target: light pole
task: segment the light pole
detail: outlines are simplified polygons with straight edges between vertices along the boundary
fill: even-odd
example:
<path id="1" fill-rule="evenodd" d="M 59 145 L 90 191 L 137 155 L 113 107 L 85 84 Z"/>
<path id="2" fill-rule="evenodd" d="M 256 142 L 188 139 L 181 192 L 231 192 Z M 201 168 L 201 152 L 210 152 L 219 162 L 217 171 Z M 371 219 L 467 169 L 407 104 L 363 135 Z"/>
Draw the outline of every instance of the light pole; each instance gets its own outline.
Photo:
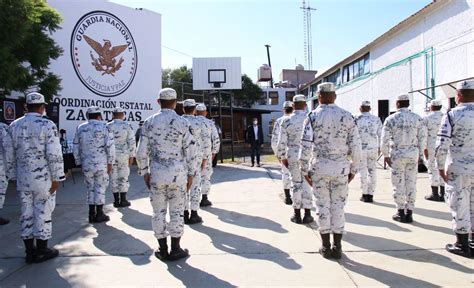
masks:
<path id="1" fill-rule="evenodd" d="M 271 76 L 270 85 L 272 89 L 273 87 L 273 80 L 271 66 L 270 54 L 269 49 L 271 46 L 268 44 L 265 45 L 265 46 L 267 50 L 268 66 L 269 64 Z"/>

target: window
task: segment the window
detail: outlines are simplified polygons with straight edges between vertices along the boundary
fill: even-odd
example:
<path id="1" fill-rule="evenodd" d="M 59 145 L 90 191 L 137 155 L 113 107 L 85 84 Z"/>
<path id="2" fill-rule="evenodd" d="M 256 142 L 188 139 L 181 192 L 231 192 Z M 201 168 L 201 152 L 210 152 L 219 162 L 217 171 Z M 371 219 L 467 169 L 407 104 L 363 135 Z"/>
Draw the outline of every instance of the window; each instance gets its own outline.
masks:
<path id="1" fill-rule="evenodd" d="M 369 73 L 370 71 L 370 55 L 368 52 L 367 54 L 351 63 L 345 66 L 344 66 L 342 74 L 342 83 L 345 83 L 364 75 Z"/>
<path id="2" fill-rule="evenodd" d="M 262 92 L 262 94 L 260 96 L 259 100 L 257 101 L 258 105 L 267 105 L 267 94 L 266 92 Z"/>
<path id="3" fill-rule="evenodd" d="M 268 101 L 269 105 L 277 105 L 279 104 L 278 97 L 279 99 L 278 92 L 274 91 L 268 93 L 269 95 L 269 99 Z"/>
<path id="4" fill-rule="evenodd" d="M 340 69 L 339 69 L 333 73 L 329 75 L 324 78 L 324 82 L 331 82 L 337 85 L 338 84 L 340 84 Z"/>
<path id="5" fill-rule="evenodd" d="M 312 85 L 311 84 L 310 93 L 309 97 L 316 97 L 317 95 L 317 86 L 323 82 L 321 80 L 316 83 Z"/>
<path id="6" fill-rule="evenodd" d="M 293 101 L 293 96 L 295 96 L 295 91 L 286 91 L 285 101 Z"/>

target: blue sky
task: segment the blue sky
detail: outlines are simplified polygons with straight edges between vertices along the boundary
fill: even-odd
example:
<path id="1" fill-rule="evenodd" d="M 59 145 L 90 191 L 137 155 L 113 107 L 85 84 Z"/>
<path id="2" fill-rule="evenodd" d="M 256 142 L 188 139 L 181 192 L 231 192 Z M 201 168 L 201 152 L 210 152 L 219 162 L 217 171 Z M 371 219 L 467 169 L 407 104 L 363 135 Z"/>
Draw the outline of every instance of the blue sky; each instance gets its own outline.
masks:
<path id="1" fill-rule="evenodd" d="M 247 74 L 256 81 L 258 67 L 267 61 L 265 44 L 270 44 L 271 61 L 276 81 L 282 68 L 295 68 L 295 63 L 304 65 L 303 44 L 303 13 L 300 8 L 301 0 L 216 0 L 212 1 L 170 0 L 112 0 L 114 2 L 135 8 L 145 8 L 160 13 L 162 17 L 162 68 L 174 68 L 183 65 L 192 66 L 192 57 L 215 57 L 238 56 L 242 57 L 242 72 Z M 313 54 L 313 70 L 326 68 L 345 58 L 395 25 L 428 4 L 432 0 L 311 0 L 310 5 L 318 10 L 312 13 Z"/>

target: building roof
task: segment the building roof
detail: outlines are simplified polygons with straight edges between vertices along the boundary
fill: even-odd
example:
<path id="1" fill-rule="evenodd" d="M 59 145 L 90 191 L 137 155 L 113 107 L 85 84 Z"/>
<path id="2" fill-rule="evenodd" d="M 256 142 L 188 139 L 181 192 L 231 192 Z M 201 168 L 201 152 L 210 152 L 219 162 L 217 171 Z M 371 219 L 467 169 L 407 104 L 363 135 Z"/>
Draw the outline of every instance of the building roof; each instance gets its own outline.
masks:
<path id="1" fill-rule="evenodd" d="M 334 72 L 336 67 L 337 68 L 343 64 L 347 63 L 364 55 L 372 48 L 378 44 L 385 41 L 390 37 L 398 33 L 403 29 L 409 25 L 417 21 L 431 11 L 441 5 L 446 3 L 451 0 L 446 1 L 434 0 L 428 4 L 424 7 L 418 11 L 394 26 L 386 32 L 354 53 L 340 61 L 328 69 L 324 70 L 316 76 L 316 78 L 303 86 L 301 90 L 305 89 L 320 80 L 322 76 L 326 76 Z"/>

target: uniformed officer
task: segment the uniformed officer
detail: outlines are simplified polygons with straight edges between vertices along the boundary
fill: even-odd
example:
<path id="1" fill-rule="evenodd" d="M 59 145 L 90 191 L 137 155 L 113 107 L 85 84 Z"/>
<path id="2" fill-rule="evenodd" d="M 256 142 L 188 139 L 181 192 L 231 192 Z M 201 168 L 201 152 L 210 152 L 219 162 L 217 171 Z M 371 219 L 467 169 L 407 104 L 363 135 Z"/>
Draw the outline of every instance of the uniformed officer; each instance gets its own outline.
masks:
<path id="1" fill-rule="evenodd" d="M 20 194 L 21 204 L 21 215 L 20 219 L 21 229 L 21 237 L 24 242 L 26 250 L 26 263 L 41 262 L 57 257 L 59 253 L 55 248 L 48 248 L 48 240 L 52 235 L 52 213 L 55 207 L 56 199 L 56 192 L 60 181 L 65 180 L 62 152 L 57 128 L 52 121 L 43 118 L 46 103 L 43 95 L 38 93 L 31 93 L 26 96 L 28 114 L 16 120 L 10 125 L 9 132 L 12 138 L 14 158 L 14 170 L 16 173 L 17 189 Z"/>
<path id="2" fill-rule="evenodd" d="M 189 250 L 180 248 L 180 240 L 183 233 L 184 222 L 183 217 L 186 191 L 190 189 L 193 181 L 193 177 L 196 173 L 195 156 L 195 142 L 189 122 L 175 112 L 177 101 L 176 91 L 170 88 L 160 90 L 158 102 L 161 107 L 160 111 L 146 119 L 143 126 L 140 140 L 138 146 L 136 156 L 139 174 L 144 176 L 145 183 L 150 191 L 150 199 L 153 210 L 152 223 L 153 230 L 159 244 L 159 250 L 155 252 L 155 256 L 162 261 L 182 259 L 189 255 Z M 167 236 L 171 235 L 171 250 L 168 254 Z M 168 209 L 170 214 L 170 223 L 165 222 Z"/>
<path id="3" fill-rule="evenodd" d="M 380 118 L 370 113 L 371 109 L 371 105 L 370 101 L 362 101 L 361 105 L 359 109 L 361 114 L 354 118 L 360 135 L 362 148 L 360 172 L 362 196 L 360 199 L 363 202 L 373 202 L 373 197 L 376 185 L 376 165 L 380 150 L 379 146 L 381 138 L 382 124 Z"/>
<path id="4" fill-rule="evenodd" d="M 304 128 L 299 155 L 301 170 L 307 182 L 311 184 L 316 198 L 316 203 L 319 210 L 318 219 L 319 229 L 322 240 L 322 246 L 319 250 L 323 257 L 339 259 L 342 257 L 342 236 L 344 232 L 345 222 L 344 208 L 348 195 L 348 183 L 353 179 L 359 168 L 361 153 L 361 140 L 354 119 L 350 113 L 334 104 L 336 99 L 335 86 L 332 82 L 318 84 L 318 94 L 319 106 L 309 114 L 304 123 Z M 333 246 L 331 250 L 330 233 L 333 233 Z"/>
<path id="5" fill-rule="evenodd" d="M 474 80 L 469 80 L 458 83 L 456 101 L 458 106 L 447 113 L 443 117 L 439 131 L 436 146 L 436 160 L 440 175 L 446 183 L 446 194 L 445 198 L 451 210 L 453 218 L 453 229 L 456 234 L 457 241 L 453 244 L 446 245 L 446 251 L 466 257 L 474 256 L 474 146 Z M 471 233 L 471 240 L 469 243 L 469 233 Z"/>
<path id="6" fill-rule="evenodd" d="M 184 224 L 194 224 L 202 222 L 202 218 L 198 214 L 201 195 L 201 175 L 202 171 L 206 166 L 208 160 L 211 154 L 211 138 L 209 134 L 209 130 L 206 123 L 205 118 L 195 116 L 197 104 L 194 99 L 186 99 L 183 103 L 184 114 L 183 117 L 190 123 L 192 131 L 196 144 L 196 152 L 195 159 L 196 173 L 193 178 L 193 184 L 189 191 L 187 191 L 186 196 L 184 216 Z M 188 212 L 190 208 L 191 213 Z"/>
<path id="7" fill-rule="evenodd" d="M 14 178 L 13 171 L 13 148 L 11 138 L 8 132 L 8 125 L 0 122 L 0 209 L 2 209 L 4 204 L 8 182 L 9 179 Z M 11 222 L 7 219 L 0 217 L 0 225 L 5 225 Z"/>
<path id="8" fill-rule="evenodd" d="M 135 145 L 135 136 L 132 128 L 129 123 L 124 121 L 125 117 L 125 110 L 119 107 L 113 109 L 113 120 L 106 125 L 114 138 L 115 150 L 115 154 L 110 181 L 114 198 L 114 207 L 128 207 L 130 204 L 126 197 L 129 187 L 129 183 L 130 167 L 133 163 L 133 159 L 135 156 L 136 143 Z"/>
<path id="9" fill-rule="evenodd" d="M 438 170 L 436 165 L 435 152 L 436 142 L 437 136 L 443 115 L 442 111 L 441 113 L 442 104 L 440 100 L 432 100 L 430 103 L 430 113 L 423 118 L 425 125 L 427 129 L 427 145 L 424 151 L 424 156 L 425 163 L 428 169 L 429 175 L 429 179 L 431 187 L 431 195 L 425 196 L 425 200 L 436 201 L 444 201 L 444 197 L 445 191 L 444 183 L 439 175 Z"/>
<path id="10" fill-rule="evenodd" d="M 208 200 L 208 196 L 210 192 L 211 184 L 211 177 L 213 173 L 212 161 L 216 156 L 220 149 L 220 140 L 218 131 L 214 122 L 206 117 L 207 115 L 207 110 L 205 104 L 198 104 L 196 108 L 196 112 L 199 119 L 203 120 L 207 125 L 208 132 L 210 136 L 211 140 L 211 150 L 212 154 L 208 156 L 208 158 L 204 169 L 202 172 L 202 183 L 201 187 L 202 197 L 200 204 L 201 207 L 211 206 L 212 202 Z"/>
<path id="11" fill-rule="evenodd" d="M 114 161 L 115 153 L 114 137 L 107 127 L 106 123 L 102 119 L 101 108 L 94 106 L 87 109 L 87 115 L 88 121 L 78 126 L 74 140 L 74 157 L 77 165 L 82 165 L 87 191 L 87 200 L 89 207 L 89 223 L 99 223 L 111 220 L 103 211 L 103 207 L 105 203 L 105 193 L 109 184 L 109 175 L 111 174 Z"/>
<path id="12" fill-rule="evenodd" d="M 398 96 L 396 102 L 397 112 L 389 116 L 385 121 L 382 132 L 382 137 L 381 150 L 383 154 L 385 163 L 391 167 L 391 178 L 393 189 L 393 195 L 397 208 L 397 213 L 392 217 L 395 221 L 407 223 L 413 222 L 412 214 L 415 205 L 416 195 L 416 184 L 418 169 L 418 160 L 423 157 L 423 152 L 426 146 L 426 130 L 422 118 L 408 109 L 410 103 L 408 94 L 403 94 Z"/>
<path id="13" fill-rule="evenodd" d="M 293 103 L 290 101 L 285 101 L 283 105 L 283 111 L 284 115 L 281 117 L 275 120 L 272 132 L 271 145 L 273 151 L 276 157 L 277 155 L 277 148 L 281 125 L 282 121 L 287 117 L 293 112 Z M 290 190 L 291 187 L 290 174 L 289 170 L 282 164 L 280 163 L 281 167 L 282 179 L 285 197 L 285 204 L 289 205 L 293 204 L 291 197 Z"/>
<path id="14" fill-rule="evenodd" d="M 311 215 L 311 209 L 313 205 L 313 197 L 311 193 L 311 189 L 304 180 L 299 166 L 298 155 L 300 148 L 300 144 L 304 126 L 303 125 L 306 118 L 305 110 L 307 106 L 305 96 L 303 95 L 295 95 L 293 98 L 293 104 L 294 112 L 283 120 L 281 124 L 278 143 L 277 144 L 277 157 L 285 167 L 287 167 L 290 173 L 291 189 L 293 193 L 293 201 L 294 215 L 289 219 L 293 222 L 299 224 L 306 224 L 314 221 L 314 219 Z M 301 208 L 305 209 L 305 213 L 303 219 L 301 217 Z"/>

